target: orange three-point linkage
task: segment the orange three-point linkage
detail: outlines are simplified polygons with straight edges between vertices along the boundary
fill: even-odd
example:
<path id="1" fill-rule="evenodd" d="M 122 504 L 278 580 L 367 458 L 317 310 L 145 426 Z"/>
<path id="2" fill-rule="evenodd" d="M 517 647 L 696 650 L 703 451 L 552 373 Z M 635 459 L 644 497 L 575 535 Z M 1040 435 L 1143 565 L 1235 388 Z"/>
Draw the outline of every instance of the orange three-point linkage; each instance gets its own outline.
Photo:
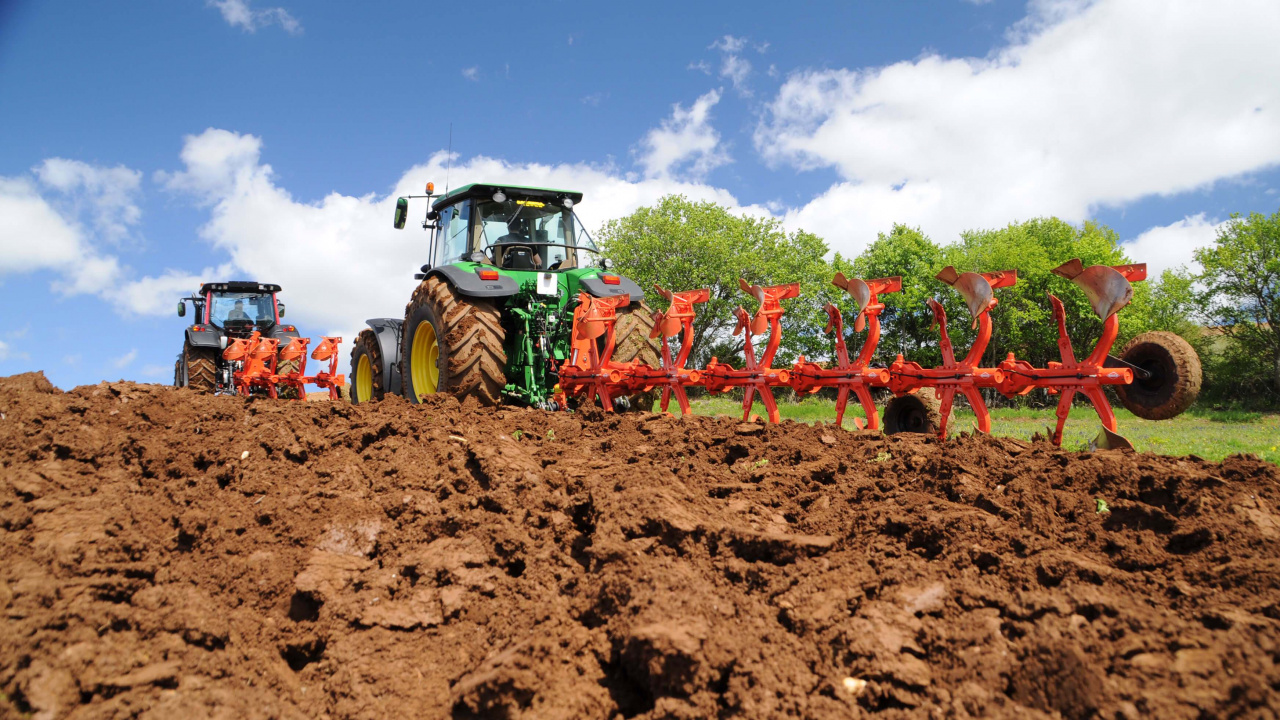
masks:
<path id="1" fill-rule="evenodd" d="M 799 297 L 799 283 L 776 286 L 753 286 L 740 278 L 739 285 L 744 292 L 756 298 L 761 306 L 753 317 L 741 305 L 734 311 L 738 320 L 733 335 L 744 334 L 744 369 L 737 370 L 713 357 L 703 373 L 705 386 L 710 392 L 723 392 L 732 387 L 744 387 L 743 420 L 750 420 L 755 393 L 759 392 L 771 423 L 780 423 L 780 415 L 770 388 L 774 386 L 787 386 L 790 382 L 790 372 L 786 369 L 774 369 L 771 365 L 781 340 L 780 319 L 784 312 L 780 300 Z M 757 361 L 752 340 L 753 335 L 763 334 L 767 330 L 769 335 L 763 355 Z"/>
<path id="2" fill-rule="evenodd" d="M 812 394 L 825 387 L 837 387 L 836 413 L 837 425 L 841 427 L 851 389 L 855 393 L 866 415 L 866 427 L 872 430 L 879 430 L 879 419 L 870 391 L 870 387 L 887 387 L 890 381 L 890 374 L 887 368 L 870 368 L 869 363 L 876 350 L 880 337 L 880 314 L 885 306 L 877 300 L 879 294 L 901 291 L 901 276 L 866 280 L 845 277 L 842 273 L 837 273 L 832 282 L 852 295 L 858 309 L 854 330 L 858 333 L 868 328 L 868 334 L 856 358 L 851 362 L 844 336 L 844 323 L 840 310 L 831 303 L 824 306 L 830 320 L 824 330 L 835 335 L 836 367 L 825 368 L 800 356 L 792 368 L 791 385 L 797 394 Z M 855 425 L 861 430 L 864 426 L 863 420 L 855 418 Z"/>
<path id="3" fill-rule="evenodd" d="M 701 384 L 701 371 L 685 368 L 693 342 L 693 322 L 696 314 L 693 305 L 708 302 L 711 293 L 706 289 L 678 292 L 668 291 L 655 283 L 656 291 L 670 303 L 668 310 L 653 313 L 655 325 L 649 336 L 652 339 L 662 339 L 662 369 L 655 369 L 642 365 L 635 368 L 635 377 L 650 379 L 655 387 L 662 387 L 661 410 L 666 414 L 673 393 L 683 415 L 691 414 L 685 387 Z M 682 337 L 679 351 L 673 361 L 669 338 L 682 333 Z"/>
<path id="4" fill-rule="evenodd" d="M 279 340 L 272 338 L 262 338 L 259 332 L 255 331 L 248 338 L 235 340 L 224 351 L 223 356 L 226 360 L 241 363 L 241 367 L 233 372 L 233 386 L 239 394 L 250 395 L 254 387 L 265 388 L 269 397 L 276 398 L 277 394 L 274 380 L 276 369 Z"/>
<path id="5" fill-rule="evenodd" d="M 584 292 L 579 294 L 579 304 L 574 312 L 573 321 L 571 356 L 562 366 L 559 375 L 559 385 L 566 394 L 585 394 L 590 398 L 598 397 L 604 412 L 614 412 L 614 395 L 624 395 L 650 389 L 635 379 L 636 362 L 620 363 L 612 359 L 615 345 L 616 310 L 630 305 L 630 296 L 626 294 L 609 297 L 595 298 Z M 598 339 L 604 336 L 603 348 L 598 347 Z"/>
<path id="6" fill-rule="evenodd" d="M 319 372 L 313 376 L 303 378 L 304 382 L 314 384 L 323 389 L 327 389 L 331 400 L 338 400 L 340 396 L 339 389 L 345 385 L 345 376 L 336 372 L 339 359 L 339 346 L 342 341 L 342 337 L 322 336 L 322 341 L 311 354 L 311 358 L 320 362 L 329 361 L 329 369 Z"/>
<path id="7" fill-rule="evenodd" d="M 1049 295 L 1059 333 L 1058 345 L 1062 362 L 1050 362 L 1047 369 L 1035 368 L 1025 361 L 1015 359 L 1013 352 L 999 365 L 1004 375 L 1000 392 L 1008 397 L 1027 394 L 1032 388 L 1044 388 L 1050 393 L 1061 392 L 1057 410 L 1057 425 L 1051 439 L 1056 446 L 1061 444 L 1063 430 L 1076 392 L 1084 394 L 1092 403 L 1104 427 L 1111 433 L 1117 433 L 1117 423 L 1102 386 L 1128 384 L 1134 381 L 1132 369 L 1106 367 L 1106 361 L 1118 334 L 1118 311 L 1131 301 L 1133 294 L 1131 283 L 1146 279 L 1146 264 L 1084 267 L 1079 259 L 1074 259 L 1054 269 L 1054 273 L 1073 282 L 1084 291 L 1094 312 L 1104 321 L 1102 333 L 1089 356 L 1082 361 L 1077 362 L 1066 328 L 1066 315 L 1062 301 L 1054 295 Z"/>
<path id="8" fill-rule="evenodd" d="M 890 387 L 898 397 L 928 387 L 935 388 L 940 401 L 939 437 L 945 439 L 949 415 L 957 392 L 962 393 L 968 400 L 977 417 L 978 431 L 989 434 L 991 427 L 990 414 L 980 393 L 980 388 L 999 386 L 1004 376 L 998 368 L 977 367 L 991 338 L 990 310 L 998 303 L 992 290 L 1012 286 L 1017 282 L 1016 270 L 978 274 L 973 272 L 959 273 L 950 265 L 934 277 L 958 290 L 966 302 L 978 334 L 965 358 L 959 362 L 955 360 L 953 347 L 947 331 L 945 308 L 933 298 L 929 298 L 928 305 L 940 330 L 940 347 L 944 363 L 936 368 L 924 368 L 913 362 L 907 362 L 900 353 L 890 368 L 891 378 Z"/>

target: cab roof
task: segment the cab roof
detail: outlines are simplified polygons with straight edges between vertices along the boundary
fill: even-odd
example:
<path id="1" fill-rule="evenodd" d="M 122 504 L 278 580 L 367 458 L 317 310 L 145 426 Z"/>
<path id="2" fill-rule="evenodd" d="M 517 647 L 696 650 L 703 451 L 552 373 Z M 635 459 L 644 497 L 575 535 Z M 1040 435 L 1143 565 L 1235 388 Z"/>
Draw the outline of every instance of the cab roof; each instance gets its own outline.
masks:
<path id="1" fill-rule="evenodd" d="M 281 291 L 281 286 L 274 284 L 270 284 L 247 281 L 228 281 L 224 282 L 214 282 L 202 284 L 199 294 L 203 295 L 209 292 L 246 292 L 277 293 Z"/>
<path id="2" fill-rule="evenodd" d="M 436 210 L 469 198 L 490 198 L 498 189 L 511 196 L 545 200 L 571 199 L 576 204 L 582 201 L 583 193 L 574 191 L 507 184 L 481 183 L 473 183 L 462 186 L 443 195 L 432 204 L 432 208 Z"/>

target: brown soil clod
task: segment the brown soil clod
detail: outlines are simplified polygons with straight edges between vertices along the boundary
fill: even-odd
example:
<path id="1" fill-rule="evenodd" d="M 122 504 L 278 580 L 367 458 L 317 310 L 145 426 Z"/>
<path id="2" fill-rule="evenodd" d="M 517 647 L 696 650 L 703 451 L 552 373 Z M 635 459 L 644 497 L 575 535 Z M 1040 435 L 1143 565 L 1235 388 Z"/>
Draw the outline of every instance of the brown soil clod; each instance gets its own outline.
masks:
<path id="1" fill-rule="evenodd" d="M 154 386 L 113 383 L 60 392 L 37 373 L 0 380 L 0 716 L 375 718 L 853 717 L 876 712 L 892 717 L 1263 717 L 1280 715 L 1280 480 L 1276 467 L 1246 455 L 1219 463 L 1125 452 L 1070 453 L 1042 444 L 966 435 L 945 443 L 907 434 L 886 438 L 788 422 L 778 426 L 701 417 L 549 413 L 432 398 L 424 402 L 266 404 Z"/>

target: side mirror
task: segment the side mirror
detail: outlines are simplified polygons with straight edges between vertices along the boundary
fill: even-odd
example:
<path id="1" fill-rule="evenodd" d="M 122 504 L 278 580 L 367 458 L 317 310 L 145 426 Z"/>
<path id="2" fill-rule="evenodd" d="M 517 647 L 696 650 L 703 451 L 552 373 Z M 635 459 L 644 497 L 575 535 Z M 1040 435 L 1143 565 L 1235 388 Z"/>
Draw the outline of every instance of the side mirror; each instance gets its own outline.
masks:
<path id="1" fill-rule="evenodd" d="M 285 317 L 286 308 L 283 303 L 277 303 L 278 318 L 282 318 Z"/>
<path id="2" fill-rule="evenodd" d="M 184 301 L 178 301 L 177 312 L 178 317 L 185 317 L 186 313 L 186 306 Z"/>
<path id="3" fill-rule="evenodd" d="M 403 229 L 406 223 L 407 218 L 408 204 L 407 198 L 402 197 L 397 200 L 393 224 L 395 229 Z"/>

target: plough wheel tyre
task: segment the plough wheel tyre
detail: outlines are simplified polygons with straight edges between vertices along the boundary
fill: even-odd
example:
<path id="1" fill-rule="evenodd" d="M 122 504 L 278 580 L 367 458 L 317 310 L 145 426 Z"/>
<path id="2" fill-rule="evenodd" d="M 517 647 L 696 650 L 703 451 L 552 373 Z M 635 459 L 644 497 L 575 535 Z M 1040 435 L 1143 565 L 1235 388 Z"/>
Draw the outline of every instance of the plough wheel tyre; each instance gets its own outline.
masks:
<path id="1" fill-rule="evenodd" d="M 613 359 L 620 362 L 629 362 L 637 359 L 653 368 L 661 367 L 660 348 L 649 336 L 654 327 L 651 309 L 643 302 L 638 302 L 617 311 L 617 321 L 615 325 L 615 348 Z M 633 395 L 628 398 L 628 411 L 648 412 L 652 409 L 657 398 L 658 392 L 650 391 Z"/>
<path id="2" fill-rule="evenodd" d="M 277 359 L 277 365 L 276 372 L 281 375 L 295 371 L 299 368 L 299 361 L 295 360 L 283 360 Z M 278 399 L 298 399 L 299 395 L 296 388 L 282 384 L 276 386 Z"/>
<path id="3" fill-rule="evenodd" d="M 380 345 L 373 330 L 366 329 L 359 332 L 351 352 L 351 363 L 348 384 L 340 391 L 348 394 L 349 401 L 355 404 L 381 400 L 386 392 L 382 374 L 382 358 Z"/>
<path id="4" fill-rule="evenodd" d="M 421 402 L 420 395 L 447 391 L 462 401 L 471 396 L 486 406 L 499 405 L 506 382 L 505 333 L 498 308 L 486 300 L 461 296 L 446 282 L 436 277 L 429 277 L 418 286 L 406 308 L 401 351 L 401 375 L 406 397 L 412 404 Z M 435 337 L 432 343 L 427 335 L 418 345 L 419 354 L 430 354 L 432 346 L 437 354 L 436 373 L 428 373 L 424 358 L 419 357 L 418 378 L 414 373 L 413 354 L 419 331 L 428 332 L 428 324 Z"/>
<path id="5" fill-rule="evenodd" d="M 936 435 L 940 424 L 940 404 L 933 392 L 926 389 L 916 393 L 893 398 L 885 408 L 882 420 L 883 432 L 888 435 L 906 432 Z"/>
<path id="6" fill-rule="evenodd" d="M 1197 399 L 1202 383 L 1202 370 L 1200 360 L 1193 347 L 1177 334 L 1165 331 L 1153 331 L 1136 336 L 1124 348 L 1121 355 L 1123 360 L 1151 373 L 1148 379 L 1135 378 L 1131 385 L 1115 387 L 1124 407 L 1139 417 L 1151 420 L 1162 420 L 1172 418 L 1187 410 Z"/>
<path id="7" fill-rule="evenodd" d="M 216 381 L 218 349 L 214 348 L 194 347 L 184 344 L 184 357 L 187 368 L 187 386 L 198 393 L 207 394 L 213 394 L 217 391 Z"/>

